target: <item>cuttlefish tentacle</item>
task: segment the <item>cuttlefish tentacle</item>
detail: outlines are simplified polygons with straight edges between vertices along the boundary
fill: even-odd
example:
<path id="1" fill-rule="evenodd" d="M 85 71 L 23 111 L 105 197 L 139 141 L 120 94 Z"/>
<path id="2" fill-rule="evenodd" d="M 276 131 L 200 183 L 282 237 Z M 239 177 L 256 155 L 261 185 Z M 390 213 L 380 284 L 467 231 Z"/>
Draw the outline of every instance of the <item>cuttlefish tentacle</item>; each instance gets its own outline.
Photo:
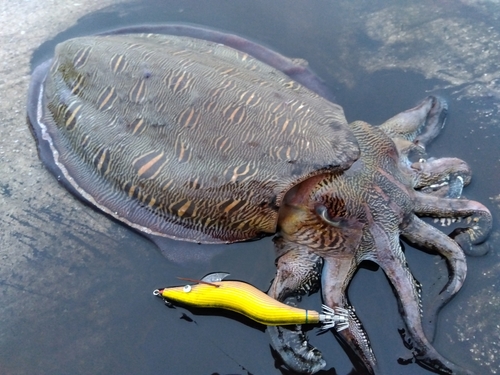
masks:
<path id="1" fill-rule="evenodd" d="M 421 314 L 420 284 L 414 278 L 407 264 L 399 242 L 399 233 L 387 234 L 379 225 L 375 224 L 371 226 L 370 230 L 377 245 L 377 254 L 376 263 L 381 266 L 394 288 L 396 294 L 398 298 L 401 314 L 404 320 L 409 337 L 405 337 L 405 344 L 412 352 L 415 359 L 422 367 L 445 374 L 471 374 L 471 373 L 454 364 L 439 354 L 426 337 L 423 330 Z"/>
<path id="2" fill-rule="evenodd" d="M 492 216 L 489 210 L 485 206 L 478 202 L 464 199 L 445 199 L 422 193 L 416 192 L 414 202 L 415 206 L 414 211 L 418 216 L 427 216 L 439 218 L 465 218 L 460 223 L 467 226 L 455 229 L 450 235 L 460 246 L 467 255 L 474 256 L 480 256 L 485 254 L 490 249 L 486 244 L 480 245 L 487 238 L 492 227 Z"/>
<path id="3" fill-rule="evenodd" d="M 361 359 L 364 365 L 371 375 L 377 372 L 377 367 L 376 359 L 371 347 L 368 336 L 356 314 L 354 309 L 349 303 L 346 293 L 347 288 L 358 266 L 359 265 L 354 256 L 348 256 L 342 257 L 339 256 L 335 257 L 325 257 L 324 262 L 322 276 L 322 288 L 323 302 L 328 306 L 332 308 L 340 307 L 346 309 L 348 313 L 349 326 L 344 330 L 336 332 L 337 337 L 345 344 L 349 347 L 356 356 Z"/>
<path id="4" fill-rule="evenodd" d="M 322 264 L 322 258 L 315 254 L 311 253 L 307 247 L 286 241 L 277 236 L 274 240 L 278 252 L 277 273 L 268 292 L 269 296 L 284 303 L 289 298 L 302 294 L 311 293 L 318 289 Z M 320 351 L 309 343 L 300 326 L 268 326 L 266 330 L 270 337 L 272 346 L 279 354 L 288 368 L 299 373 L 314 373 L 325 367 L 326 363 Z"/>
<path id="5" fill-rule="evenodd" d="M 413 220 L 405 227 L 401 230 L 401 234 L 410 242 L 431 250 L 435 251 L 446 259 L 449 270 L 449 278 L 447 283 L 433 302 L 429 304 L 429 310 L 426 309 L 426 322 L 424 327 L 428 340 L 433 341 L 435 330 L 435 324 L 437 315 L 440 310 L 461 288 L 465 280 L 467 268 L 464 252 L 456 242 L 439 230 L 427 224 L 414 215 Z"/>

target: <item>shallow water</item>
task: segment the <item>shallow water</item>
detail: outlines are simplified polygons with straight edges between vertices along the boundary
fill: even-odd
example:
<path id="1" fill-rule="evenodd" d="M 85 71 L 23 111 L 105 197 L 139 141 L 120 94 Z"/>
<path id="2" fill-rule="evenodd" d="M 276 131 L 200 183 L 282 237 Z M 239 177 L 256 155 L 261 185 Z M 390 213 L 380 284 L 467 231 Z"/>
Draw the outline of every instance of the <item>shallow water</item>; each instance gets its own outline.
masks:
<path id="1" fill-rule="evenodd" d="M 209 272 L 225 271 L 266 291 L 275 271 L 271 239 L 224 247 L 224 253 L 209 264 L 176 266 L 164 259 L 151 242 L 72 198 L 40 165 L 34 151 L 34 141 L 28 138 L 16 151 L 1 153 L 3 169 L 13 164 L 12 171 L 0 174 L 0 191 L 4 213 L 0 221 L 2 228 L 0 278 L 2 305 L 0 309 L 0 374 L 280 374 L 262 327 L 232 314 L 221 316 L 199 311 L 194 313 L 181 308 L 170 309 L 151 294 L 154 288 L 182 284 L 176 276 L 198 278 Z M 331 86 L 349 121 L 360 119 L 376 124 L 413 105 L 429 94 L 441 95 L 449 101 L 450 116 L 444 131 L 428 150 L 430 156 L 456 156 L 469 162 L 475 174 L 464 195 L 487 205 L 497 219 L 500 205 L 490 198 L 500 195 L 500 130 L 498 113 L 500 98 L 500 68 L 495 50 L 500 46 L 500 27 L 494 18 L 500 16 L 500 4 L 493 2 L 420 2 L 418 6 L 402 1 L 305 2 L 273 1 L 188 1 L 158 2 L 149 1 L 121 3 L 83 17 L 76 25 L 56 35 L 33 53 L 32 67 L 50 57 L 56 43 L 69 38 L 135 24 L 174 22 L 185 22 L 214 27 L 259 41 L 288 56 L 308 59 L 310 66 Z M 490 240 L 492 251 L 482 258 L 468 258 L 469 276 L 461 292 L 441 312 L 435 345 L 447 358 L 480 373 L 495 373 L 500 366 L 498 317 L 500 313 L 499 227 L 497 222 Z M 349 289 L 350 298 L 369 335 L 383 374 L 429 374 L 415 364 L 403 366 L 397 360 L 411 358 L 397 331 L 403 326 L 391 288 L 381 271 L 365 268 L 359 271 Z M 407 259 L 417 279 L 424 284 L 424 296 L 437 292 L 447 278 L 445 264 L 438 256 L 426 254 L 406 246 Z M 330 333 L 317 336 L 311 330 L 310 340 L 323 351 L 328 363 L 326 374 L 355 374 L 350 361 Z M 1 118 L 9 130 L 0 150 L 11 150 L 6 143 L 17 141 L 16 129 L 27 132 L 23 114 L 8 116 L 5 110 Z M 318 295 L 305 300 L 303 306 L 318 307 Z M 460 50 L 445 37 L 457 40 L 464 50 Z M 410 35 L 418 36 L 427 43 L 417 44 Z M 472 24 L 469 34 L 457 34 L 456 30 L 466 30 Z M 30 160 L 25 171 L 19 160 Z M 432 29 L 436 24 L 446 25 L 448 29 Z M 460 42 L 470 34 L 469 44 Z M 431 30 L 436 39 L 430 38 L 426 30 Z"/>

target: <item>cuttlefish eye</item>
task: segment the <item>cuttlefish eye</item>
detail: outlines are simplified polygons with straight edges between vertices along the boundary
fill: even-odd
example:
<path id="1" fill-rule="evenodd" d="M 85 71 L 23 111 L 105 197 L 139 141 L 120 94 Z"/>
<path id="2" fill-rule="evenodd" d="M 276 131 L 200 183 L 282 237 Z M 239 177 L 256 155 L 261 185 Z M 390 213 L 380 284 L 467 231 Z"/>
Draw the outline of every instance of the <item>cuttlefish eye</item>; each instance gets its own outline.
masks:
<path id="1" fill-rule="evenodd" d="M 192 288 L 191 289 L 191 285 L 185 285 L 183 289 L 184 292 L 188 293 L 190 292 Z"/>
<path id="2" fill-rule="evenodd" d="M 339 228 L 341 227 L 341 221 L 339 220 L 335 220 L 330 217 L 327 208 L 323 205 L 318 205 L 315 209 L 316 213 L 323 221 L 332 226 Z"/>

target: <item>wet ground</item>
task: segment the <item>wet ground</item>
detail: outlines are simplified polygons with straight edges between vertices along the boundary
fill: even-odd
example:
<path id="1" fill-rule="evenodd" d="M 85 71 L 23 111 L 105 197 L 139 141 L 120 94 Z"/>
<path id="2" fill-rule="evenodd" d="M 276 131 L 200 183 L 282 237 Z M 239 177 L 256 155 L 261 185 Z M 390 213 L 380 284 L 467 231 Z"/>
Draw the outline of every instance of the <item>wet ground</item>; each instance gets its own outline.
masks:
<path id="1" fill-rule="evenodd" d="M 473 182 L 463 194 L 488 206 L 497 220 L 500 209 L 500 33 L 500 3 L 496 1 L 422 1 L 417 5 L 400 1 L 318 1 L 314 2 L 264 1 L 218 1 L 118 2 L 101 0 L 69 3 L 62 1 L 39 1 L 3 2 L 0 6 L 0 61 L 0 121 L 2 128 L 0 146 L 0 374 L 280 374 L 262 327 L 229 314 L 225 316 L 168 308 L 151 295 L 154 288 L 179 284 L 176 276 L 199 278 L 208 272 L 224 271 L 266 290 L 274 274 L 274 258 L 271 240 L 226 247 L 224 253 L 209 264 L 177 266 L 167 262 L 149 241 L 81 203 L 65 191 L 40 163 L 25 117 L 25 102 L 31 67 L 50 57 L 56 43 L 67 38 L 139 23 L 187 22 L 215 27 L 257 40 L 288 56 L 305 58 L 334 91 L 338 102 L 344 106 L 348 120 L 362 119 L 376 124 L 413 105 L 428 94 L 440 94 L 450 102 L 450 118 L 442 134 L 428 150 L 432 156 L 456 156 L 469 162 L 474 172 Z M 435 345 L 448 358 L 481 374 L 497 373 L 500 366 L 500 345 L 498 321 L 500 314 L 500 236 L 497 222 L 490 240 L 492 251 L 484 257 L 469 259 L 469 275 L 463 290 L 441 312 Z M 357 274 L 350 288 L 350 298 L 368 331 L 383 374 L 428 374 L 415 364 L 401 365 L 410 356 L 397 331 L 403 327 L 392 292 L 382 272 L 367 268 Z M 447 273 L 441 258 L 406 247 L 407 257 L 415 276 L 424 284 L 424 298 L 445 283 Z M 328 374 L 354 374 L 351 363 L 330 333 L 318 336 L 312 331 L 310 340 L 322 350 L 328 362 Z M 318 296 L 304 302 L 316 308 Z"/>

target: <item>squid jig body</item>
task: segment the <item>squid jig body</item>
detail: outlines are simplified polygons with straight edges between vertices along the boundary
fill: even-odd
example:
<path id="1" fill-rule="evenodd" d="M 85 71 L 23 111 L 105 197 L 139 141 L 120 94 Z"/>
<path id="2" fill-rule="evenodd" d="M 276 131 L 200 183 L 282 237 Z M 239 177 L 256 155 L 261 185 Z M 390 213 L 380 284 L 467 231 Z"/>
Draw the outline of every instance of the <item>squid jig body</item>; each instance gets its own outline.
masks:
<path id="1" fill-rule="evenodd" d="M 233 311 L 243 315 L 261 324 L 270 326 L 304 324 L 321 324 L 321 330 L 327 330 L 334 328 L 339 331 L 348 327 L 348 311 L 339 307 L 334 309 L 322 304 L 322 311 L 308 310 L 293 307 L 280 302 L 270 297 L 262 291 L 247 283 L 238 281 L 222 281 L 229 273 L 212 273 L 199 280 L 183 279 L 197 282 L 197 284 L 158 289 L 154 291 L 154 295 L 164 298 L 166 302 L 199 308 L 219 308 Z"/>

